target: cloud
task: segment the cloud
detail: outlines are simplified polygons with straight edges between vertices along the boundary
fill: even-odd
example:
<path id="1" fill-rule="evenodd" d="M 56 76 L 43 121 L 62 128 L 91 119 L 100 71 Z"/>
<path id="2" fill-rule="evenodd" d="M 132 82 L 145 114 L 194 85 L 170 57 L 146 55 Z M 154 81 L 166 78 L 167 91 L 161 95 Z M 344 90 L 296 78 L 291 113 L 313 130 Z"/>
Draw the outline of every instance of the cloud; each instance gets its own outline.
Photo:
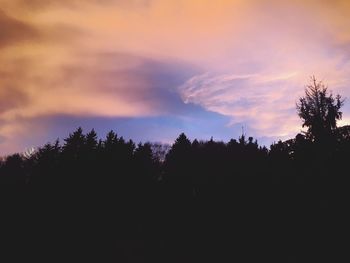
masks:
<path id="1" fill-rule="evenodd" d="M 8 88 L 6 89 L 0 89 L 0 116 L 7 111 L 11 110 L 12 109 L 21 107 L 25 106 L 28 102 L 28 99 L 25 94 L 21 91 L 17 89 Z"/>
<path id="2" fill-rule="evenodd" d="M 220 114 L 228 122 L 221 129 L 231 128 L 236 132 L 238 126 L 245 124 L 258 136 L 290 136 L 298 131 L 299 124 L 294 107 L 296 98 L 301 95 L 310 75 L 315 75 L 325 81 L 333 91 L 350 98 L 350 30 L 350 8 L 349 1 L 329 1 L 225 0 L 168 0 L 100 0 L 79 1 L 75 0 L 0 0 L 2 11 L 0 15 L 0 99 L 3 103 L 0 112 L 0 135 L 7 137 L 30 128 L 25 121 L 46 116 L 66 115 L 75 117 L 142 118 L 165 116 L 187 118 L 192 105 Z M 345 104 L 343 118 L 350 114 L 350 108 Z M 47 125 L 41 124 L 40 129 L 45 130 Z"/>
<path id="3" fill-rule="evenodd" d="M 294 72 L 277 76 L 275 75 L 271 76 L 254 74 L 250 75 L 235 75 L 231 74 L 219 75 L 205 74 L 195 76 L 179 87 L 179 91 L 185 103 L 190 103 L 197 104 L 210 111 L 222 114 L 231 118 L 229 125 L 244 125 L 249 127 L 252 135 L 256 136 L 260 136 L 264 134 L 277 137 L 283 137 L 290 136 L 299 130 L 299 122 L 295 113 L 295 103 L 298 95 L 294 92 L 297 88 L 294 78 L 296 74 Z"/>
<path id="4" fill-rule="evenodd" d="M 263 1 L 253 3 L 247 0 L 247 5 L 238 16 L 241 20 L 235 24 L 231 21 L 232 28 L 226 36 L 220 35 L 218 39 L 209 41 L 212 49 L 205 47 L 211 53 L 216 52 L 215 56 L 205 56 L 201 61 L 203 65 L 207 65 L 207 73 L 193 76 L 180 86 L 179 90 L 184 102 L 196 104 L 210 111 L 222 114 L 231 118 L 229 125 L 235 126 L 240 125 L 248 126 L 251 133 L 255 136 L 266 136 L 285 139 L 293 136 L 302 129 L 295 110 L 295 103 L 299 96 L 303 95 L 304 89 L 310 75 L 315 75 L 319 78 L 324 80 L 335 93 L 339 93 L 346 97 L 350 95 L 348 86 L 350 82 L 350 68 L 349 57 L 350 35 L 347 29 L 350 25 L 347 18 L 350 13 L 350 6 L 343 1 L 338 1 L 330 6 L 327 2 L 303 1 L 286 2 L 282 1 Z M 350 114 L 349 110 L 344 106 L 344 115 Z M 223 43 L 216 43 L 216 40 Z"/>
<path id="5" fill-rule="evenodd" d="M 37 38 L 39 34 L 35 28 L 19 20 L 8 15 L 0 9 L 0 48 L 2 48 L 11 45 L 20 43 L 27 40 L 31 40 Z"/>
<path id="6" fill-rule="evenodd" d="M 10 118 L 14 116 L 33 117 L 32 116 L 62 113 L 62 114 L 104 116 L 146 116 L 162 114 L 177 110 L 176 103 L 182 103 L 173 91 L 177 86 L 188 78 L 195 70 L 186 64 L 169 61 L 160 61 L 121 53 L 95 54 L 78 53 L 70 57 L 69 61 L 64 60 L 45 62 L 39 58 L 35 58 L 20 69 L 14 66 L 13 71 L 18 72 L 25 71 L 24 75 L 16 82 L 13 75 L 5 83 L 19 89 L 26 85 L 25 92 L 30 99 L 31 103 L 10 109 L 2 117 Z"/>
<path id="7" fill-rule="evenodd" d="M 182 114 L 184 110 L 184 104 L 176 92 L 176 87 L 182 83 L 193 74 L 197 72 L 195 68 L 185 63 L 169 60 L 163 61 L 129 54 L 117 53 L 77 53 L 69 57 L 69 60 L 45 61 L 40 57 L 31 58 L 9 62 L 7 69 L 3 68 L 0 93 L 0 135 L 7 139 L 2 146 L 2 151 L 8 151 L 19 148 L 16 138 L 29 135 L 27 131 L 35 132 L 44 138 L 48 119 L 58 115 L 65 115 L 77 118 L 94 117 L 107 118 L 130 118 L 151 117 Z M 41 118 L 43 122 L 33 128 L 30 120 Z M 20 79 L 15 73 L 19 74 L 22 72 Z"/>
<path id="8" fill-rule="evenodd" d="M 111 5 L 113 4 L 117 6 L 125 8 L 134 7 L 144 7 L 148 6 L 151 2 L 151 0 L 83 0 L 85 1 L 77 0 L 29 0 L 31 1 L 23 0 L 2 0 L 6 5 L 12 7 L 14 6 L 33 11 L 43 11 L 48 9 L 57 8 L 78 8 L 91 5 L 100 6 L 107 5 Z"/>
<path id="9" fill-rule="evenodd" d="M 296 72 L 280 72 L 276 71 L 271 74 L 264 72 L 244 75 L 228 74 L 207 73 L 194 76 L 178 87 L 178 91 L 185 103 L 198 105 L 209 111 L 221 114 L 230 117 L 231 120 L 226 124 L 229 126 L 243 126 L 249 129 L 249 134 L 260 138 L 264 136 L 271 138 L 267 141 L 271 141 L 279 139 L 287 139 L 293 137 L 302 130 L 301 126 L 301 122 L 297 115 L 296 108 L 296 103 L 299 97 L 304 96 L 304 88 L 309 80 L 304 73 Z M 325 84 L 329 84 L 330 91 L 334 91 L 334 93 L 339 93 L 344 97 L 348 97 L 350 94 L 348 87 L 350 80 L 348 74 L 350 71 L 343 68 L 340 74 L 330 82 L 323 78 Z M 338 124 L 343 125 L 348 124 L 349 118 L 346 117 Z M 349 114 L 349 107 L 344 107 L 344 112 Z M 335 74 L 331 69 L 328 73 Z"/>

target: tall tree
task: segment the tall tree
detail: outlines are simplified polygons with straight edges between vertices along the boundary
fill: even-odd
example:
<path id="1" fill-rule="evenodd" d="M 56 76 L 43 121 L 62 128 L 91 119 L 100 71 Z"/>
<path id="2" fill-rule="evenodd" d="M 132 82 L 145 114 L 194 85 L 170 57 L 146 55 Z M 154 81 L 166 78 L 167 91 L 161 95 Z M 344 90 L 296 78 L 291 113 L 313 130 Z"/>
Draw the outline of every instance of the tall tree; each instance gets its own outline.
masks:
<path id="1" fill-rule="evenodd" d="M 85 138 L 85 142 L 87 150 L 94 150 L 96 149 L 98 145 L 98 141 L 97 134 L 93 128 L 89 133 L 86 134 Z"/>
<path id="2" fill-rule="evenodd" d="M 191 163 L 191 152 L 192 146 L 191 142 L 184 133 L 181 133 L 175 141 L 170 150 L 166 156 L 166 168 L 167 172 L 173 175 L 182 176 L 188 173 L 189 169 L 188 169 Z"/>
<path id="3" fill-rule="evenodd" d="M 321 141 L 326 139 L 330 137 L 333 133 L 336 128 L 338 119 L 339 121 L 342 117 L 342 113 L 340 109 L 343 105 L 344 101 L 340 95 L 333 96 L 332 92 L 328 92 L 327 88 L 322 81 L 319 81 L 313 76 L 310 84 L 306 86 L 305 92 L 305 96 L 300 98 L 296 106 L 299 117 L 301 118 L 303 122 L 302 126 L 308 128 L 307 133 L 312 140 L 317 141 Z"/>

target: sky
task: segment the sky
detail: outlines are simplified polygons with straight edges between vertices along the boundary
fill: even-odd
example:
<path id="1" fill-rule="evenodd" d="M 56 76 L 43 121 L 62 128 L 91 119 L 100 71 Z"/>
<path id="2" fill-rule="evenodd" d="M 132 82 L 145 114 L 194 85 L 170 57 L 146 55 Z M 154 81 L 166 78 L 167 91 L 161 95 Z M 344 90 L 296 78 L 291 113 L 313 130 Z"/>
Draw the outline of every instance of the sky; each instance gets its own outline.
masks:
<path id="1" fill-rule="evenodd" d="M 191 138 L 220 140 L 227 141 L 244 133 L 258 139 L 259 144 L 266 145 L 278 140 L 291 138 L 301 131 L 301 122 L 296 113 L 295 105 L 313 74 L 335 93 L 350 98 L 350 1 L 346 0 L 259 0 L 84 0 L 0 0 L 0 155 L 23 151 L 29 147 L 42 145 L 57 138 L 64 138 L 81 125 L 86 132 L 93 128 L 103 137 L 111 128 L 125 138 L 137 141 L 148 141 L 170 143 L 183 131 Z M 350 102 L 346 100 L 343 110 L 343 119 L 338 125 L 350 124 Z"/>

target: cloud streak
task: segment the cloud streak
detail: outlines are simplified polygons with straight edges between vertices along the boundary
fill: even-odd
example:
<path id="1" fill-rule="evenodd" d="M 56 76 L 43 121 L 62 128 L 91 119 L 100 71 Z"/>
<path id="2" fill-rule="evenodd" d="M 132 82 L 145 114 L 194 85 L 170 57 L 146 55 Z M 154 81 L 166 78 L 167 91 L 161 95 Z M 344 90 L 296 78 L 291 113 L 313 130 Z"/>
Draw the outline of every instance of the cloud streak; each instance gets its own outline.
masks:
<path id="1" fill-rule="evenodd" d="M 240 75 L 214 75 L 206 74 L 195 76 L 179 87 L 179 91 L 183 99 L 186 103 L 194 103 L 214 112 L 231 117 L 230 125 L 246 125 L 254 136 L 260 136 L 264 134 L 271 136 L 280 137 L 290 136 L 299 130 L 299 122 L 295 114 L 295 97 L 289 95 L 298 87 L 291 84 L 291 80 L 297 73 L 291 73 L 280 76 Z"/>
<path id="2" fill-rule="evenodd" d="M 2 48 L 11 45 L 20 43 L 27 40 L 31 40 L 37 38 L 39 34 L 38 34 L 37 30 L 24 22 L 10 16 L 0 9 L 0 48 Z"/>

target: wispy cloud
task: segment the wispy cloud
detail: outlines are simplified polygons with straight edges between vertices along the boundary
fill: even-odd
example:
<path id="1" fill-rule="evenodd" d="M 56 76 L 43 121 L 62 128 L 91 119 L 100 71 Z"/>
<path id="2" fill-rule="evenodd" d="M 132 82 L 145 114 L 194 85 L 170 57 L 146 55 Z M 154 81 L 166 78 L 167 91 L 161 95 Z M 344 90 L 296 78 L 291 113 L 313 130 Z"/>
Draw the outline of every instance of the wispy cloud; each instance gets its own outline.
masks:
<path id="1" fill-rule="evenodd" d="M 243 124 L 249 126 L 254 135 L 260 136 L 264 134 L 271 136 L 282 137 L 291 135 L 299 130 L 299 122 L 294 113 L 295 109 L 296 93 L 298 86 L 293 79 L 297 73 L 290 73 L 278 76 L 261 76 L 256 74 L 248 75 L 211 75 L 207 73 L 202 75 L 195 76 L 179 87 L 179 91 L 184 101 L 184 102 L 197 104 L 208 110 L 219 113 L 223 115 L 231 117 L 230 125 Z"/>

